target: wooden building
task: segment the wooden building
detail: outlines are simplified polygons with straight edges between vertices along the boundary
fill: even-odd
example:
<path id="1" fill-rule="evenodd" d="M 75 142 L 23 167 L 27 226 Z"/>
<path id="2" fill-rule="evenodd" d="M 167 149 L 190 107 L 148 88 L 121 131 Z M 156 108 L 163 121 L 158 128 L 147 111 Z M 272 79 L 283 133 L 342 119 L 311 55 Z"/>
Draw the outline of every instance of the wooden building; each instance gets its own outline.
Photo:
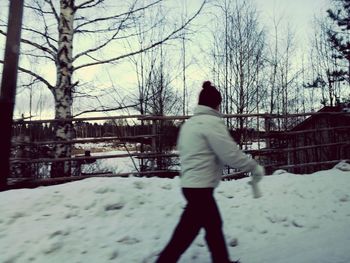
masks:
<path id="1" fill-rule="evenodd" d="M 334 107 L 327 106 L 321 109 L 318 114 L 312 115 L 297 125 L 287 132 L 283 139 L 286 147 L 293 150 L 284 153 L 283 155 L 286 161 L 287 165 L 295 165 L 290 171 L 296 173 L 311 173 L 319 170 L 328 169 L 334 166 L 339 160 L 350 160 L 350 107 L 346 104 L 341 104 Z"/>

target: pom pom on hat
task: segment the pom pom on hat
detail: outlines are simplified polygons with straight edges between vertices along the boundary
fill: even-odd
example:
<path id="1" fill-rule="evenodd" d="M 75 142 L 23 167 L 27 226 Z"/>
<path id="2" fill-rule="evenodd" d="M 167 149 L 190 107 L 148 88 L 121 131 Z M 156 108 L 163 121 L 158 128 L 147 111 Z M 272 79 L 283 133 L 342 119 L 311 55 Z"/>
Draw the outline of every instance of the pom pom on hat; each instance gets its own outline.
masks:
<path id="1" fill-rule="evenodd" d="M 220 93 L 215 86 L 214 87 L 210 81 L 204 81 L 202 85 L 202 89 L 199 95 L 199 99 L 198 104 L 201 105 L 207 106 L 212 108 L 215 109 L 221 104 L 222 98 Z"/>
<path id="2" fill-rule="evenodd" d="M 204 81 L 202 85 L 202 88 L 205 89 L 213 87 L 210 81 Z"/>

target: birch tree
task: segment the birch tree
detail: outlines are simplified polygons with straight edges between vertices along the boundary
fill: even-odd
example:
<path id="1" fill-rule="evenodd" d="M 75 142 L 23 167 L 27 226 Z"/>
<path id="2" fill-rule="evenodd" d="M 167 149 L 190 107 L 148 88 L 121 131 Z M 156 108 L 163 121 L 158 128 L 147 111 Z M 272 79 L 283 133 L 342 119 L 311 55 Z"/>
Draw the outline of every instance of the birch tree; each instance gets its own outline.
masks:
<path id="1" fill-rule="evenodd" d="M 186 21 L 166 32 L 161 39 L 153 39 L 150 43 L 145 43 L 141 49 L 124 50 L 122 44 L 126 39 L 130 40 L 136 37 L 130 30 L 134 25 L 133 20 L 139 18 L 140 11 L 152 9 L 162 2 L 162 0 L 144 1 L 133 0 L 132 2 L 100 0 L 32 0 L 25 5 L 27 14 L 33 15 L 35 19 L 27 20 L 23 27 L 22 52 L 23 56 L 36 57 L 42 59 L 36 70 L 32 70 L 22 64 L 19 69 L 22 73 L 29 74 L 48 88 L 52 93 L 55 103 L 55 114 L 56 124 L 55 129 L 56 141 L 63 141 L 71 140 L 73 136 L 73 129 L 71 121 L 74 94 L 80 86 L 79 80 L 74 78 L 78 72 L 84 72 L 86 68 L 107 64 L 114 64 L 124 59 L 141 53 L 177 38 L 181 31 L 189 25 L 198 15 L 205 4 L 205 0 L 196 12 Z M 51 177 L 70 176 L 70 161 L 52 164 Z M 71 157 L 71 145 L 62 143 L 55 146 L 54 153 L 54 158 Z M 56 74 L 55 80 L 51 80 L 41 72 L 48 66 L 55 68 Z M 6 25 L 3 21 L 0 30 L 0 34 L 6 37 Z M 157 26 L 163 18 L 159 18 L 153 26 Z"/>

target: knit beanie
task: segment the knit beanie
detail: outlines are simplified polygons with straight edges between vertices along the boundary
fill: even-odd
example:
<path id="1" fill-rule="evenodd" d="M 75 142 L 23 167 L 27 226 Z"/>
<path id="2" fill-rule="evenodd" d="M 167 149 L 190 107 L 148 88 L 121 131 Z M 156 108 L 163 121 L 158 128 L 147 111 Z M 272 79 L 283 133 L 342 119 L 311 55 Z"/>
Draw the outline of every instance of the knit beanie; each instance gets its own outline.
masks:
<path id="1" fill-rule="evenodd" d="M 222 101 L 222 98 L 220 93 L 215 86 L 212 85 L 210 81 L 205 81 L 202 86 L 202 89 L 199 95 L 199 98 L 198 105 L 202 105 L 210 107 L 214 109 L 216 109 L 218 105 L 220 105 Z"/>

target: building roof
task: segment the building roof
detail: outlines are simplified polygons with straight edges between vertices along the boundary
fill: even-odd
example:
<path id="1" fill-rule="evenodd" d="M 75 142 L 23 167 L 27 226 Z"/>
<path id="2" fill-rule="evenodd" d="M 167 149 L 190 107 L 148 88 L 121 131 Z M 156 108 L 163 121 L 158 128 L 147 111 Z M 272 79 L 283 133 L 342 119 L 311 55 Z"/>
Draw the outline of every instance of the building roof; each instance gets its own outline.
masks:
<path id="1" fill-rule="evenodd" d="M 314 124 L 326 119 L 327 119 L 330 127 L 335 126 L 333 127 L 342 126 L 350 126 L 350 114 L 333 115 L 326 113 L 343 112 L 348 112 L 350 113 L 350 109 L 349 105 L 346 105 L 340 104 L 336 106 L 326 106 L 321 109 L 318 111 L 319 115 L 312 115 L 303 121 L 292 128 L 291 131 L 294 131 L 303 130 L 306 128 L 308 128 Z"/>

